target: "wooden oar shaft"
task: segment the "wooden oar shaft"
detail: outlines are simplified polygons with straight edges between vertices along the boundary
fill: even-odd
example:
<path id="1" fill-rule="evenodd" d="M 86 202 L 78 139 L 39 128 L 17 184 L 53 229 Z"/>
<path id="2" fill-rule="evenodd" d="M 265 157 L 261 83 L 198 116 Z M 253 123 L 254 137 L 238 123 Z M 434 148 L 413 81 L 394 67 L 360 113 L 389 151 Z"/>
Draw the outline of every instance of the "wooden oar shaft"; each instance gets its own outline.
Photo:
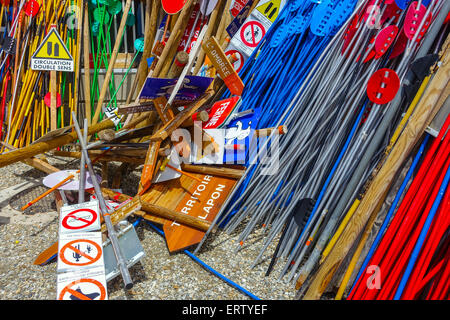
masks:
<path id="1" fill-rule="evenodd" d="M 96 124 L 99 118 L 102 107 L 107 91 L 109 87 L 109 83 L 113 72 L 115 63 L 118 53 L 119 48 L 121 44 L 122 36 L 126 27 L 126 23 L 130 9 L 131 5 L 131 0 L 127 0 L 126 4 L 123 10 L 122 20 L 121 21 L 113 50 L 110 59 L 107 72 L 103 81 L 102 89 L 101 90 L 92 122 L 94 124 Z"/>
<path id="2" fill-rule="evenodd" d="M 136 164 L 138 165 L 143 164 L 145 159 L 142 157 L 138 157 L 119 155 L 102 155 L 104 156 L 100 156 L 101 161 L 104 162 L 109 162 L 113 161 L 116 162 L 122 162 Z M 80 159 L 82 154 L 79 152 L 57 151 L 59 152 L 54 152 L 54 155 L 66 157 L 76 158 Z M 94 154 L 90 152 L 90 156 L 95 156 L 99 154 L 95 153 Z"/>
<path id="3" fill-rule="evenodd" d="M 20 209 L 23 211 L 25 210 L 29 207 L 42 199 L 46 196 L 48 195 L 59 188 L 61 186 L 65 184 L 65 183 L 75 177 L 72 174 L 48 190 L 35 199 L 31 201 Z"/>
<path id="4" fill-rule="evenodd" d="M 245 171 L 246 170 L 235 169 L 222 167 L 218 167 L 199 165 L 186 164 L 182 164 L 182 169 L 186 171 L 202 174 L 209 175 L 218 176 L 235 179 L 239 179 L 244 175 Z"/>
<path id="5" fill-rule="evenodd" d="M 51 150 L 58 147 L 72 142 L 76 140 L 77 138 L 76 132 L 73 132 L 60 136 L 44 142 L 39 142 L 35 144 L 19 149 L 18 149 L 6 154 L 3 154 L 0 158 L 0 168 L 19 161 L 30 158 L 34 156 Z M 113 121 L 107 119 L 88 128 L 88 135 L 92 135 L 104 129 L 111 128 L 115 126 Z"/>
<path id="6" fill-rule="evenodd" d="M 175 221 L 178 223 L 204 231 L 206 232 L 210 226 L 210 222 L 202 219 L 184 214 L 159 206 L 147 202 L 141 201 L 141 206 L 143 210 L 152 214 L 171 220 Z"/>

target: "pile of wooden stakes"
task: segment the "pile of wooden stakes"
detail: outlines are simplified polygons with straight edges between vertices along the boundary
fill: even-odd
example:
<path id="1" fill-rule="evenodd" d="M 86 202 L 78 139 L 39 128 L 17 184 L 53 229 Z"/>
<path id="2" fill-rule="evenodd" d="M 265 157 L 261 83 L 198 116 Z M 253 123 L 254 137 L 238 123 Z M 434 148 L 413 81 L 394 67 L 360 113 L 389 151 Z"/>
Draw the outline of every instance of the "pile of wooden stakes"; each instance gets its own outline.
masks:
<path id="1" fill-rule="evenodd" d="M 444 214 L 448 207 L 448 162 L 446 121 L 432 126 L 434 118 L 447 119 L 449 41 L 447 37 L 449 2 L 442 0 L 419 1 L 351 0 L 302 1 L 292 0 L 75 0 L 65 1 L 23 0 L 1 0 L 0 33 L 3 39 L 0 56 L 0 168 L 21 161 L 49 175 L 42 180 L 48 191 L 22 208 L 23 212 L 48 194 L 54 194 L 61 217 L 72 207 L 87 208 L 97 202 L 100 234 L 110 242 L 126 289 L 134 286 L 128 263 L 118 239 L 118 225 L 132 216 L 161 226 L 170 253 L 194 248 L 196 254 L 212 232 L 220 228 L 230 235 L 242 229 L 235 251 L 245 250 L 253 232 L 261 228 L 265 237 L 252 267 L 269 258 L 267 277 L 277 263 L 282 263 L 280 277 L 291 283 L 302 299 L 318 299 L 331 291 L 336 299 L 393 299 L 410 298 L 445 299 L 449 277 L 443 256 L 448 255 L 448 229 Z M 411 161 L 431 149 L 427 159 L 435 159 L 434 175 L 427 178 L 411 169 Z M 62 256 L 58 249 L 65 245 L 61 238 L 36 258 L 35 264 L 42 265 Z M 366 285 L 374 263 L 382 273 L 395 270 L 388 278 L 381 278 L 381 288 Z M 80 160 L 79 166 L 59 170 L 48 163 L 49 158 Z M 283 51 L 283 37 L 289 45 L 289 61 L 261 61 Z M 304 63 L 306 75 L 291 75 L 287 65 L 295 62 L 295 56 Z M 277 102 L 277 94 L 290 97 L 275 116 L 276 106 L 258 105 L 258 101 Z M 128 175 L 137 170 L 141 179 L 132 190 L 123 191 Z M 421 230 L 398 224 L 408 209 L 414 208 L 411 218 Z M 272 79 L 295 80 L 295 92 L 284 93 L 283 84 Z M 277 146 L 277 170 L 268 174 L 266 164 L 274 159 L 273 146 Z M 400 229 L 407 234 L 388 250 L 393 234 Z M 60 298 L 86 297 L 81 292 L 69 288 Z M 381 258 L 385 252 L 402 262 L 396 267 Z M 400 201 L 422 191 L 420 203 Z M 86 253 L 72 246 L 69 251 L 80 260 Z M 387 205 L 388 199 L 397 195 L 399 207 Z M 411 187 L 398 190 L 394 186 L 413 180 Z M 412 186 L 427 180 L 429 184 L 422 190 Z M 280 66 L 280 70 L 263 70 L 262 65 Z M 288 42 L 290 35 L 299 36 L 298 42 Z M 107 299 L 106 288 L 104 293 L 91 299 Z M 263 82 L 271 89 L 254 88 Z M 248 91 L 264 98 L 248 97 Z M 275 242 L 275 253 L 267 250 Z"/>

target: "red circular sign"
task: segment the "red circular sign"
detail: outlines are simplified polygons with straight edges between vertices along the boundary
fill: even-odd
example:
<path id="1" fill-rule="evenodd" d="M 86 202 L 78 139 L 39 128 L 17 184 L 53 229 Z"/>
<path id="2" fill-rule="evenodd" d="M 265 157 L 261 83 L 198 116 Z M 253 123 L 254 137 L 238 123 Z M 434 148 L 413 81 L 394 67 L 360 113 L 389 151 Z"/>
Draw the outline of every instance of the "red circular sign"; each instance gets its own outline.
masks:
<path id="1" fill-rule="evenodd" d="M 260 22 L 256 21 L 250 21 L 246 23 L 245 23 L 241 29 L 240 35 L 242 41 L 245 45 L 253 48 L 257 46 L 263 38 L 264 37 L 266 32 L 264 27 Z"/>
<path id="2" fill-rule="evenodd" d="M 95 286 L 94 288 L 98 289 L 99 292 L 96 292 L 95 297 L 99 296 L 99 300 L 105 300 L 106 296 L 106 290 L 102 284 L 98 281 L 94 279 L 89 279 L 85 278 L 83 279 L 77 280 L 70 283 L 65 287 L 63 289 L 60 294 L 58 298 L 59 300 L 63 300 L 65 294 L 68 293 L 77 298 L 80 300 L 94 300 L 91 296 L 79 289 L 77 290 L 72 289 L 75 285 L 84 284 L 91 284 Z"/>
<path id="3" fill-rule="evenodd" d="M 78 239 L 69 242 L 61 248 L 59 255 L 60 260 L 68 265 L 77 266 L 84 266 L 92 264 L 99 260 L 102 256 L 102 249 L 96 242 L 86 239 Z M 92 245 L 96 248 L 97 254 L 93 257 L 86 253 L 73 246 L 76 243 L 87 243 Z M 67 260 L 66 255 L 65 257 L 66 250 L 72 251 L 80 256 L 79 258 L 83 257 L 87 259 L 87 262 L 74 262 Z"/>
<path id="4" fill-rule="evenodd" d="M 229 57 L 234 55 L 237 60 L 234 62 L 232 62 L 233 65 L 236 72 L 239 73 L 242 68 L 244 64 L 244 57 L 241 52 L 240 52 L 236 50 L 230 50 L 226 52 L 225 53 L 227 57 Z"/>
<path id="5" fill-rule="evenodd" d="M 377 104 L 385 104 L 393 100 L 397 93 L 400 87 L 400 80 L 396 72 L 392 70 L 387 68 L 383 68 L 375 72 L 371 77 L 368 82 L 367 89 L 367 95 L 371 101 Z"/>
<path id="6" fill-rule="evenodd" d="M 85 228 L 91 225 L 95 222 L 97 218 L 97 214 L 94 210 L 85 208 L 83 208 L 71 212 L 62 219 L 62 225 L 67 229 L 73 230 L 77 230 Z M 76 213 L 80 213 L 81 212 L 87 212 L 91 215 L 91 219 L 86 219 L 82 217 L 77 217 Z M 74 226 L 70 225 L 69 219 L 73 219 L 85 223 L 79 226 Z"/>

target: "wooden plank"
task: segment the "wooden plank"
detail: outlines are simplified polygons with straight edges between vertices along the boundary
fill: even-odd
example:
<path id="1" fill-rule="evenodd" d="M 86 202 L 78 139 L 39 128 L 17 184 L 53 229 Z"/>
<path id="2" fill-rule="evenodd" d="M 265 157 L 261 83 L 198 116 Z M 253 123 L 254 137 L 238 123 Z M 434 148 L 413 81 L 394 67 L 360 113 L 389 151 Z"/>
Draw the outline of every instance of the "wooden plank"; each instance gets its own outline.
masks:
<path id="1" fill-rule="evenodd" d="M 199 100 L 193 103 L 181 112 L 176 115 L 171 121 L 167 123 L 161 128 L 151 137 L 151 141 L 161 141 L 167 138 L 178 128 L 190 117 L 201 107 L 213 96 L 214 92 L 213 90 L 208 90 Z"/>
<path id="2" fill-rule="evenodd" d="M 178 213 L 177 211 L 156 205 L 146 202 L 141 202 L 141 206 L 144 211 L 152 213 L 163 218 L 171 220 L 176 221 L 181 224 L 187 226 L 206 232 L 210 228 L 211 223 L 193 216 Z"/>
<path id="3" fill-rule="evenodd" d="M 349 251 L 370 217 L 376 208 L 391 185 L 394 178 L 405 160 L 426 129 L 428 124 L 434 117 L 439 110 L 441 105 L 437 105 L 439 100 L 445 100 L 440 97 L 449 85 L 450 73 L 450 56 L 449 37 L 446 42 L 444 57 L 440 67 L 437 71 L 433 79 L 407 125 L 398 140 L 391 153 L 368 189 L 366 194 L 361 203 L 334 247 L 321 266 L 313 279 L 309 288 L 305 294 L 304 299 L 308 300 L 313 299 L 319 299 Z"/>
<path id="4" fill-rule="evenodd" d="M 236 184 L 236 179 L 224 178 L 198 174 L 196 176 L 202 179 L 202 183 L 195 182 L 183 196 L 174 209 L 175 211 L 208 221 L 212 222 L 230 193 Z M 167 221 L 163 226 L 163 228 L 169 251 L 175 252 L 197 244 L 203 239 L 205 232 L 179 224 L 173 221 Z"/>
<path id="5" fill-rule="evenodd" d="M 144 165 L 142 172 L 141 177 L 139 188 L 139 194 L 143 194 L 149 187 L 153 179 L 159 154 L 158 152 L 160 148 L 162 141 L 155 141 L 151 142 L 148 150 Z"/>
<path id="6" fill-rule="evenodd" d="M 235 179 L 239 179 L 244 175 L 245 171 L 246 170 L 229 168 L 214 166 L 198 165 L 186 164 L 182 164 L 182 169 L 189 172 L 201 173 L 201 174 L 218 176 L 223 177 Z"/>

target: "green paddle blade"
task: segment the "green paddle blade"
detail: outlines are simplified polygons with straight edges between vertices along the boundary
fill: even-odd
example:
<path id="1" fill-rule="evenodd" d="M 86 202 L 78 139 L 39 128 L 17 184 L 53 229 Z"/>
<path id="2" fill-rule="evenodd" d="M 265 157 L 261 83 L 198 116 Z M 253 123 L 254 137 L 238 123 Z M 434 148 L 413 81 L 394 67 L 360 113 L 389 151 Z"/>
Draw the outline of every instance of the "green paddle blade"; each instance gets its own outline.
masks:
<path id="1" fill-rule="evenodd" d="M 100 28 L 100 23 L 96 21 L 94 21 L 91 27 L 92 35 L 96 37 L 98 36 Z"/>
<path id="2" fill-rule="evenodd" d="M 110 18 L 110 16 L 108 12 L 107 11 L 106 7 L 100 7 L 96 9 L 95 9 L 93 13 L 94 20 L 97 22 L 101 23 L 106 24 L 109 22 Z"/>
<path id="3" fill-rule="evenodd" d="M 126 25 L 130 27 L 134 25 L 136 21 L 135 15 L 133 13 L 129 13 L 127 18 Z"/>
<path id="4" fill-rule="evenodd" d="M 108 6 L 108 12 L 112 15 L 116 15 L 122 11 L 122 3 L 119 1 L 111 1 L 109 5 Z"/>
<path id="5" fill-rule="evenodd" d="M 143 52 L 144 50 L 144 38 L 137 38 L 134 43 L 134 46 L 137 52 Z"/>

